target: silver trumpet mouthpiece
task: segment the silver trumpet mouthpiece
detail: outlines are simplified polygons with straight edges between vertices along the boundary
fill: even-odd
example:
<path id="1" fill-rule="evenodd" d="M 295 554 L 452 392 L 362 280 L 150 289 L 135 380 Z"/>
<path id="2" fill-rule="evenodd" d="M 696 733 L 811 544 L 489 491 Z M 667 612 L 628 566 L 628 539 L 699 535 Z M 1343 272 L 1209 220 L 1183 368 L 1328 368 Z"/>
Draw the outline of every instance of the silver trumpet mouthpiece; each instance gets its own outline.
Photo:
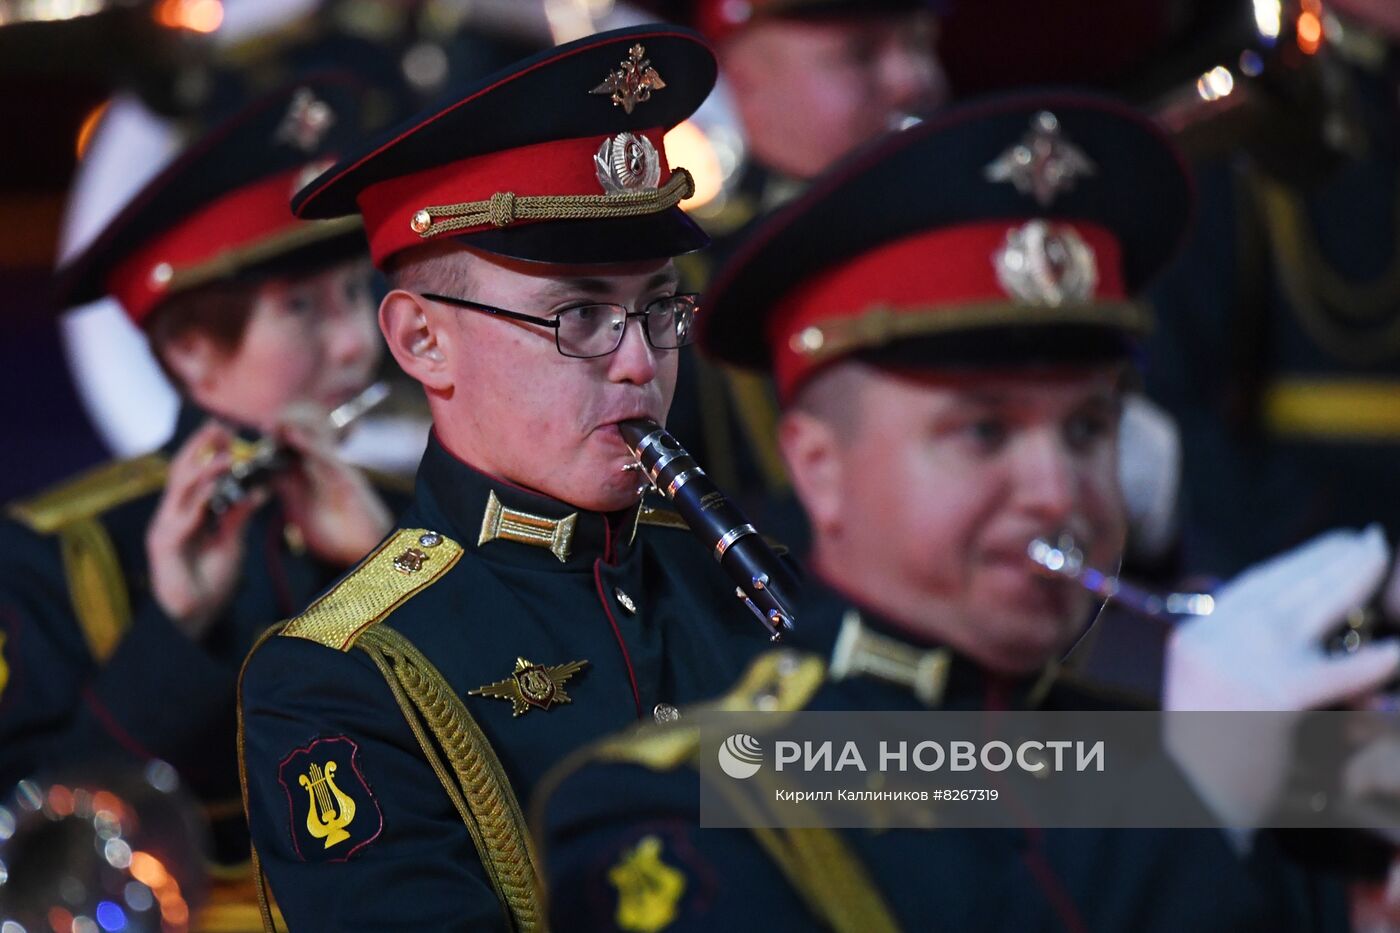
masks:
<path id="1" fill-rule="evenodd" d="M 1110 600 L 1137 614 L 1151 617 L 1190 616 L 1210 615 L 1214 608 L 1214 598 L 1208 593 L 1155 593 L 1126 582 L 1115 574 L 1108 574 L 1086 564 L 1084 554 L 1071 534 L 1063 533 L 1053 543 L 1043 538 L 1032 539 L 1027 548 L 1027 557 L 1048 576 L 1072 580 L 1101 599 Z"/>

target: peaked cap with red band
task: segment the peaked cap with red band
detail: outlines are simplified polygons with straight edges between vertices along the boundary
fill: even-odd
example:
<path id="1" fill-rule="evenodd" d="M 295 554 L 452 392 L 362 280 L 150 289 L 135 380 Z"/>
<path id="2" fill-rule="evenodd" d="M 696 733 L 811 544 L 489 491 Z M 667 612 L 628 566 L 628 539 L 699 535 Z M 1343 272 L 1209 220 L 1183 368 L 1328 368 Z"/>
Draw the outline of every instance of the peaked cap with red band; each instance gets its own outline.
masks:
<path id="1" fill-rule="evenodd" d="M 143 188 L 78 257 L 59 272 L 59 295 L 65 307 L 81 304 L 111 293 L 138 325 L 166 298 L 214 281 L 304 269 L 306 265 L 364 254 L 364 238 L 358 221 L 311 223 L 295 218 L 287 204 L 292 194 L 336 159 L 360 133 L 358 99 L 363 87 L 349 75 L 321 73 L 285 86 L 253 102 L 196 140 Z"/>
<path id="2" fill-rule="evenodd" d="M 667 163 L 662 134 L 694 113 L 713 87 L 717 69 L 710 47 L 696 34 L 676 26 L 644 26 L 598 34 L 546 51 L 487 78 L 351 154 L 300 192 L 292 204 L 300 218 L 328 218 L 361 212 L 376 266 L 383 268 L 400 252 L 424 244 L 453 240 L 484 251 L 526 260 L 563 263 L 602 263 L 668 257 L 702 248 L 709 240 L 677 205 L 694 191 L 688 172 Z"/>
<path id="3" fill-rule="evenodd" d="M 864 149 L 818 180 L 803 196 L 770 219 L 716 276 L 700 320 L 700 343 L 713 357 L 744 367 L 771 371 L 784 401 L 818 369 L 847 355 L 899 367 L 972 367 L 1089 361 L 1124 357 L 1151 322 L 1147 311 L 1135 298 L 1176 252 L 1189 220 L 1194 189 L 1179 154 L 1151 121 L 1115 102 L 1085 95 L 1037 93 L 993 99 L 958 107 Z"/>

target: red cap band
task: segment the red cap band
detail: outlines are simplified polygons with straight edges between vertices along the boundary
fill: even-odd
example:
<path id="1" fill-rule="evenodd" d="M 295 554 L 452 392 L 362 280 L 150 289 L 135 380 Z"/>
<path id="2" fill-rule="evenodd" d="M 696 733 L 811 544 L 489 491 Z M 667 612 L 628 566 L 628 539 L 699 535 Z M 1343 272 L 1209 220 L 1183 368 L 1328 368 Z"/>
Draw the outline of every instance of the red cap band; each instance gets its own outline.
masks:
<path id="1" fill-rule="evenodd" d="M 552 141 L 472 157 L 419 172 L 399 176 L 368 186 L 356 198 L 364 221 L 374 265 L 382 269 L 393 254 L 444 236 L 458 236 L 493 228 L 489 223 L 421 236 L 412 226 L 415 215 L 424 208 L 489 200 L 495 193 L 508 192 L 518 197 L 601 195 L 606 193 L 597 176 L 594 157 L 611 134 Z M 664 130 L 655 128 L 634 134 L 650 140 L 660 158 L 660 184 L 665 184 L 671 174 L 663 143 Z M 512 225 L 533 222 L 518 219 Z"/>
<path id="2" fill-rule="evenodd" d="M 1022 227 L 1024 222 L 992 221 L 922 232 L 881 246 L 811 278 L 784 299 L 768 318 L 766 337 L 774 352 L 773 371 L 780 397 L 787 400 L 805 377 L 832 360 L 832 355 L 803 352 L 793 339 L 810 327 L 857 319 L 877 308 L 892 315 L 920 313 L 933 315 L 964 305 L 989 302 L 1019 303 L 999 281 L 994 257 L 1006 242 L 1008 233 Z M 1119 301 L 1126 297 L 1119 242 L 1105 227 L 1077 221 L 1055 221 L 1057 227 L 1070 227 L 1089 247 L 1095 256 L 1098 278 L 1091 301 Z M 1028 319 L 1033 319 L 1037 306 L 1026 304 Z"/>
<path id="3" fill-rule="evenodd" d="M 113 268 L 106 283 L 108 293 L 116 297 L 133 321 L 140 324 L 158 304 L 181 287 L 180 276 L 197 266 L 219 261 L 240 250 L 286 232 L 314 226 L 318 223 L 299 220 L 289 210 L 289 199 L 310 173 L 325 166 L 295 168 L 269 177 L 225 195 L 148 242 Z"/>

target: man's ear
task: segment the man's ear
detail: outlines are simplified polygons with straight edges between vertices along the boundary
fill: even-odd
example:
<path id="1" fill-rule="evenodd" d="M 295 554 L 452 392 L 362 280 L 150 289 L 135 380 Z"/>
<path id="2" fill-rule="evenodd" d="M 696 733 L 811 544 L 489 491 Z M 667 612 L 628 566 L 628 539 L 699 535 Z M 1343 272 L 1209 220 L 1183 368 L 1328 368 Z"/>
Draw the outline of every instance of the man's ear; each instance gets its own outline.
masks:
<path id="1" fill-rule="evenodd" d="M 828 421 L 800 409 L 795 409 L 783 414 L 778 426 L 778 442 L 797 495 L 807 514 L 815 532 L 829 534 L 838 527 L 841 514 L 841 495 L 844 465 L 843 448 L 836 428 Z"/>
<path id="2" fill-rule="evenodd" d="M 404 372 L 431 391 L 445 392 L 452 388 L 452 379 L 448 364 L 448 351 L 452 338 L 445 326 L 446 317 L 422 296 L 400 289 L 389 291 L 382 301 L 379 310 L 379 323 L 390 352 Z"/>

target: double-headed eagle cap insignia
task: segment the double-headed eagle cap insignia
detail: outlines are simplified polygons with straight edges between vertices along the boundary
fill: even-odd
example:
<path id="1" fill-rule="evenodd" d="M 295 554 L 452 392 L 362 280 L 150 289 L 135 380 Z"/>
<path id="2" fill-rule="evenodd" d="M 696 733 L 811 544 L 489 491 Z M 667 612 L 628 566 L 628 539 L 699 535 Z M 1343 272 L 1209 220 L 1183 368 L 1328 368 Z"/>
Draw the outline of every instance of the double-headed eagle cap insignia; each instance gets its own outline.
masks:
<path id="1" fill-rule="evenodd" d="M 1032 118 L 1031 126 L 1021 140 L 1004 151 L 984 169 L 984 177 L 992 183 L 1011 182 L 1020 193 L 1031 195 L 1042 208 L 1048 208 L 1059 194 L 1072 189 L 1079 178 L 1096 175 L 1097 167 L 1082 150 L 1062 135 L 1058 118 L 1048 110 L 1042 110 Z"/>
<path id="2" fill-rule="evenodd" d="M 638 104 L 649 100 L 652 92 L 666 88 L 666 83 L 645 56 L 645 48 L 639 43 L 630 47 L 628 58 L 621 62 L 619 69 L 610 73 L 603 81 L 588 93 L 596 95 L 609 95 L 614 106 L 621 106 L 629 116 Z"/>

